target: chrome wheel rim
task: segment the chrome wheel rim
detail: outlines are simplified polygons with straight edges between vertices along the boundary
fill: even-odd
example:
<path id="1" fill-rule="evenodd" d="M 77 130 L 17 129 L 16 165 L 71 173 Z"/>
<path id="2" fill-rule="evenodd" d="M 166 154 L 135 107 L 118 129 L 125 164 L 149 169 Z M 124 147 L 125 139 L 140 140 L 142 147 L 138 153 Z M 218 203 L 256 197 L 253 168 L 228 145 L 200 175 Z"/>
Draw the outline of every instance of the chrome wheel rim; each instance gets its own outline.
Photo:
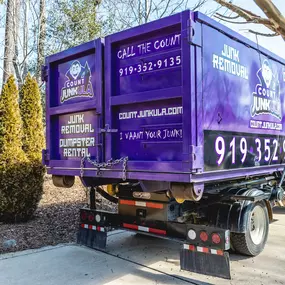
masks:
<path id="1" fill-rule="evenodd" d="M 251 213 L 250 222 L 250 234 L 252 241 L 255 245 L 259 245 L 262 241 L 264 236 L 266 222 L 266 218 L 265 213 L 263 209 L 260 205 L 256 205 Z"/>

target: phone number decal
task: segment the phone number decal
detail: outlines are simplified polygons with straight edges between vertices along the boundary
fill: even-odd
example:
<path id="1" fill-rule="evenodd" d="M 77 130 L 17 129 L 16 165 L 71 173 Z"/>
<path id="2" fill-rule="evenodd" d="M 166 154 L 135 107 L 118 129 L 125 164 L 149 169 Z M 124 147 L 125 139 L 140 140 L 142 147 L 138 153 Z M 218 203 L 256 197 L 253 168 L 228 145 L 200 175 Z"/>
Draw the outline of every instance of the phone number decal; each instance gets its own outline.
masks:
<path id="1" fill-rule="evenodd" d="M 259 166 L 264 165 L 279 164 L 284 162 L 285 146 L 285 138 L 279 136 L 253 135 L 249 134 L 231 133 L 226 132 L 204 131 L 204 154 L 205 170 L 216 170 L 238 168 Z"/>
<path id="2" fill-rule="evenodd" d="M 162 59 L 136 64 L 124 67 L 119 69 L 119 75 L 120 77 L 149 72 L 160 70 L 168 68 L 176 67 L 181 65 L 181 55 L 176 55 L 178 56 L 173 56 Z"/>

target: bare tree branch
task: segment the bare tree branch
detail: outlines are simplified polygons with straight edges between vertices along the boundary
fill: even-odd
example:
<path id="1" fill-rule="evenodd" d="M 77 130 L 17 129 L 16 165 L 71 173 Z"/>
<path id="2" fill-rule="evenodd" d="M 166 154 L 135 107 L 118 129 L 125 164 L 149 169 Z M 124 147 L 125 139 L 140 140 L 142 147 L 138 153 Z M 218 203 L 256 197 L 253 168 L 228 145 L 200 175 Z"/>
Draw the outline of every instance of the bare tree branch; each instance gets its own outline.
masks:
<path id="1" fill-rule="evenodd" d="M 239 17 L 239 15 L 233 16 L 226 16 L 219 13 L 216 13 L 215 16 L 217 16 L 221 18 L 228 19 L 232 19 L 232 20 L 240 18 Z"/>
<path id="2" fill-rule="evenodd" d="M 256 35 L 268 37 L 274 37 L 280 35 L 277 33 L 264 33 L 258 32 L 250 29 L 247 31 Z"/>
<path id="3" fill-rule="evenodd" d="M 241 23 L 252 23 L 261 24 L 269 29 L 274 33 L 268 34 L 264 34 L 260 33 L 260 35 L 266 35 L 271 36 L 276 35 L 281 35 L 285 41 L 285 19 L 280 12 L 277 7 L 273 4 L 271 0 L 254 0 L 257 5 L 258 5 L 268 18 L 267 19 L 255 14 L 250 11 L 233 4 L 224 0 L 215 0 L 216 2 L 232 11 L 237 14 L 236 20 L 239 16 L 247 21 Z M 230 21 L 230 17 L 219 14 L 216 14 L 216 17 L 224 21 L 231 23 L 239 24 L 242 22 L 234 22 Z"/>
<path id="4" fill-rule="evenodd" d="M 160 14 L 160 18 L 162 18 L 165 14 L 169 6 L 171 0 L 167 0 L 166 4 L 165 5 L 164 11 Z"/>
<path id="5" fill-rule="evenodd" d="M 251 21 L 242 21 L 244 22 L 237 21 L 233 21 L 225 19 L 223 18 L 225 17 L 219 17 L 221 16 L 214 15 L 214 17 L 225 22 L 235 24 L 240 24 L 255 23 Z"/>
<path id="6" fill-rule="evenodd" d="M 273 22 L 277 30 L 280 26 L 281 29 L 285 31 L 285 19 L 281 13 L 271 0 L 254 0 L 254 1 L 262 10 L 269 19 L 272 23 Z"/>
<path id="7" fill-rule="evenodd" d="M 164 17 L 191 7 L 191 10 L 199 9 L 210 0 L 104 0 L 100 6 L 99 11 L 102 15 L 102 22 L 106 21 L 108 23 L 107 27 L 111 29 L 106 32 L 108 34 L 114 32 L 137 25 Z M 111 23 L 112 27 L 109 27 Z"/>

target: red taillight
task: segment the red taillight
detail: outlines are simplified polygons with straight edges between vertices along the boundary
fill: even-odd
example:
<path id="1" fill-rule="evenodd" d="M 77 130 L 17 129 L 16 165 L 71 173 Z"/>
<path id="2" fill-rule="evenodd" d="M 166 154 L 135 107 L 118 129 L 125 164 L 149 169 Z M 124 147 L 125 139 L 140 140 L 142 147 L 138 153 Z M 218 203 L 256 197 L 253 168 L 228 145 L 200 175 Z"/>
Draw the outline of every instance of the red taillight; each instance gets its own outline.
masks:
<path id="1" fill-rule="evenodd" d="M 88 219 L 90 222 L 94 221 L 94 215 L 93 214 L 89 214 Z"/>
<path id="2" fill-rule="evenodd" d="M 206 242 L 208 239 L 208 235 L 205 231 L 201 231 L 203 232 L 200 232 L 200 239 L 204 242 Z"/>
<path id="3" fill-rule="evenodd" d="M 84 212 L 81 212 L 81 218 L 82 220 L 86 220 L 87 219 L 87 215 L 86 212 L 82 211 Z"/>
<path id="4" fill-rule="evenodd" d="M 215 244 L 219 244 L 221 241 L 221 239 L 219 235 L 220 234 L 214 233 L 212 235 L 212 242 Z"/>

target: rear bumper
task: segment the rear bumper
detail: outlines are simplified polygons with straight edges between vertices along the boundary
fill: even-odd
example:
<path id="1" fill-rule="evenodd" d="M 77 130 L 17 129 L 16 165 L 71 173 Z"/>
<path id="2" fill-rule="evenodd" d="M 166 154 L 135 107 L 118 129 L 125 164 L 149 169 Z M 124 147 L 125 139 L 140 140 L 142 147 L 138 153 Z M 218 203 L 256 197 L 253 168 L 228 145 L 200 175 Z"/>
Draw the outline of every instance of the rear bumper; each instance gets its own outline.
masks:
<path id="1" fill-rule="evenodd" d="M 153 221 L 140 224 L 133 222 L 129 222 L 133 217 L 97 210 L 81 209 L 81 221 L 78 232 L 77 239 L 77 243 L 96 249 L 105 250 L 107 243 L 108 233 L 117 229 L 122 229 L 141 233 L 166 239 L 174 240 L 181 244 L 180 259 L 181 269 L 193 272 L 220 277 L 230 279 L 230 269 L 229 254 L 225 251 L 230 248 L 229 239 L 229 231 L 216 228 L 199 225 L 186 224 L 166 221 L 162 223 L 161 221 Z M 202 242 L 197 239 L 190 240 L 188 235 L 189 229 L 194 230 L 198 236 L 200 232 L 207 230 L 210 236 L 213 231 L 217 232 L 221 238 L 221 242 L 218 246 L 214 246 L 210 241 Z"/>

